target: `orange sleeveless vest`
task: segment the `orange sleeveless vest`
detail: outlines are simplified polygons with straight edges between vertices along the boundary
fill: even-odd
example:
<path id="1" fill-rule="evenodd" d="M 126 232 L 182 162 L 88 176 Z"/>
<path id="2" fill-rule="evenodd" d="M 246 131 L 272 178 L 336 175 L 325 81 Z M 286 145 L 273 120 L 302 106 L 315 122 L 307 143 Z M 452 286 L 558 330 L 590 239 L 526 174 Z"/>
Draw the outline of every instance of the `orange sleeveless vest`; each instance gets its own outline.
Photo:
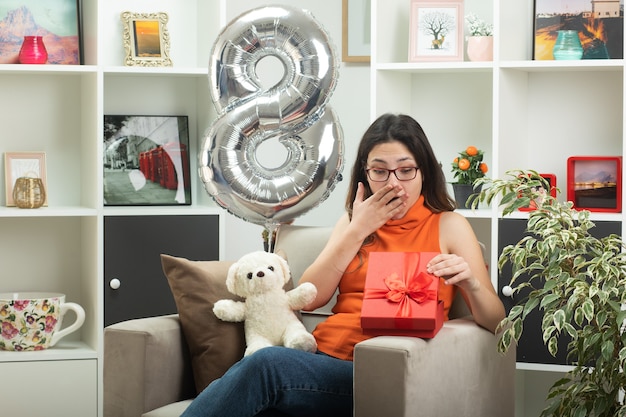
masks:
<path id="1" fill-rule="evenodd" d="M 391 220 L 378 230 L 374 242 L 363 246 L 361 250 L 349 265 L 340 282 L 337 301 L 333 309 L 334 314 L 317 326 L 313 333 L 317 341 L 319 350 L 327 354 L 341 359 L 352 360 L 355 344 L 371 337 L 363 334 L 360 324 L 360 315 L 362 304 L 365 279 L 368 264 L 369 252 L 420 252 L 424 251 L 433 252 L 440 252 L 439 239 L 439 222 L 441 213 L 434 214 L 424 206 L 424 198 L 422 195 L 404 218 L 397 220 Z M 448 312 L 455 294 L 456 287 L 444 285 L 441 278 L 439 288 L 439 299 L 444 302 L 444 319 L 448 320 Z"/>

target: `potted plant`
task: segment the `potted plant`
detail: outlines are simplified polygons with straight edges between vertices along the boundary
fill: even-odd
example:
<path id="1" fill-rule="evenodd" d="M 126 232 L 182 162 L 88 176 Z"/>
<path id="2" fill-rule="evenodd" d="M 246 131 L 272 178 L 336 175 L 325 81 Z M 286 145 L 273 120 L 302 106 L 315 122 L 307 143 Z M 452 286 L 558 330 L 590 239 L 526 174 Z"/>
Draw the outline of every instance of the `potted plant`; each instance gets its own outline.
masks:
<path id="1" fill-rule="evenodd" d="M 469 197 L 474 191 L 474 183 L 478 178 L 483 178 L 488 171 L 488 166 L 483 160 L 483 151 L 473 146 L 468 146 L 464 151 L 459 152 L 459 156 L 454 159 L 452 163 L 452 171 L 457 182 L 452 183 L 455 197 L 457 203 L 457 207 L 462 208 L 467 208 L 466 203 Z M 480 192 L 480 189 L 475 190 Z"/>
<path id="2" fill-rule="evenodd" d="M 493 25 L 487 23 L 483 20 L 479 18 L 474 13 L 470 13 L 465 17 L 469 34 L 467 38 L 467 52 L 468 58 L 472 61 L 493 61 Z"/>
<path id="3" fill-rule="evenodd" d="M 511 345 L 518 342 L 523 332 L 525 319 L 533 310 L 542 315 L 541 327 L 544 341 L 550 354 L 555 355 L 558 350 L 557 338 L 561 335 L 569 335 L 570 341 L 567 345 L 567 355 L 574 367 L 551 387 L 542 416 L 626 416 L 626 407 L 622 398 L 626 380 L 626 335 L 625 331 L 626 307 L 626 255 L 621 237 L 614 235 L 598 238 L 592 236 L 589 231 L 594 227 L 589 211 L 574 209 L 572 202 L 560 202 L 548 193 L 541 192 L 549 189 L 548 182 L 535 171 L 508 171 L 505 179 L 480 178 L 477 183 L 484 186 L 480 194 L 471 197 L 471 205 L 475 206 L 483 201 L 489 203 L 499 198 L 505 216 L 534 202 L 537 209 L 528 212 L 527 233 L 518 243 L 504 247 L 498 261 L 498 269 L 509 263 L 512 268 L 511 287 L 520 299 L 500 324 L 499 351 L 506 352 Z"/>

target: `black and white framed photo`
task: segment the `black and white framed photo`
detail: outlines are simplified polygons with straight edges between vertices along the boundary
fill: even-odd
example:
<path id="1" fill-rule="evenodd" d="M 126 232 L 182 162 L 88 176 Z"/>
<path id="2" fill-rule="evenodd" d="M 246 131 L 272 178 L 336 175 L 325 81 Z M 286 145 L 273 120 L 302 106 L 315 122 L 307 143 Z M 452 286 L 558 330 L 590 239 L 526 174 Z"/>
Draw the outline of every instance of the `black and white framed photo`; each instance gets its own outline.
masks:
<path id="1" fill-rule="evenodd" d="M 191 205 L 190 167 L 189 162 L 189 133 L 188 116 L 104 115 L 104 126 L 103 166 L 104 174 L 104 204 L 108 206 L 184 205 Z"/>

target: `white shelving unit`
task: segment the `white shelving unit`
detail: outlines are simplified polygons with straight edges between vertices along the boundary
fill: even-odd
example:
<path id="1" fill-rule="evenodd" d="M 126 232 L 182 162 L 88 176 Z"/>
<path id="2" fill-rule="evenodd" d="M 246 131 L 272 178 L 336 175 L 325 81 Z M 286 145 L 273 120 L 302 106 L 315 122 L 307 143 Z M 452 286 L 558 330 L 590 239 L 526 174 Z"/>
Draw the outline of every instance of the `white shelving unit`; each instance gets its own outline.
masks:
<path id="1" fill-rule="evenodd" d="M 220 11 L 226 2 L 195 0 L 184 1 L 168 0 L 82 0 L 82 22 L 85 60 L 83 65 L 0 65 L 0 104 L 4 133 L 0 139 L 0 153 L 19 151 L 42 151 L 46 153 L 48 206 L 33 210 L 6 207 L 4 181 L 0 181 L 0 292 L 17 291 L 50 291 L 66 293 L 67 301 L 78 302 L 86 310 L 86 320 L 80 331 L 67 337 L 57 346 L 41 352 L 0 352 L 0 374 L 12 381 L 3 395 L 3 414 L 23 414 L 23 388 L 44 396 L 28 404 L 29 414 L 102 416 L 102 374 L 104 306 L 103 288 L 104 242 L 103 222 L 106 216 L 187 215 L 220 215 L 220 257 L 223 250 L 224 223 L 221 212 L 206 193 L 197 175 L 192 175 L 192 205 L 176 207 L 105 207 L 103 201 L 103 118 L 104 114 L 189 115 L 191 173 L 197 173 L 197 154 L 204 132 L 213 116 L 207 84 L 207 65 L 211 45 L 221 25 Z M 123 67 L 122 24 L 120 13 L 127 10 L 139 12 L 166 11 L 169 15 L 168 29 L 172 35 L 171 56 L 175 66 L 168 68 Z M 66 322 L 73 319 L 69 313 Z"/>
<path id="2" fill-rule="evenodd" d="M 474 12 L 494 24 L 494 62 L 444 62 L 408 63 L 409 15 L 410 0 L 372 0 L 371 119 L 385 112 L 400 112 L 412 115 L 422 124 L 451 182 L 450 163 L 460 150 L 471 144 L 484 150 L 490 170 L 488 175 L 497 177 L 512 169 L 530 169 L 555 174 L 564 200 L 566 193 L 567 157 L 577 155 L 622 156 L 624 146 L 624 60 L 532 61 L 533 17 L 533 0 L 510 1 L 500 0 L 464 0 L 465 13 Z M 542 372 L 549 379 L 567 370 L 567 366 L 518 363 L 518 404 L 516 415 L 535 415 L 528 409 L 524 410 L 524 403 L 541 405 L 546 394 L 534 392 L 535 377 Z M 501 216 L 497 207 L 486 207 L 476 211 L 464 210 L 480 240 L 486 243 L 493 284 L 498 288 L 497 257 L 498 221 Z M 623 214 L 594 213 L 593 220 L 623 221 Z M 517 217 L 524 218 L 526 214 L 520 213 Z"/>

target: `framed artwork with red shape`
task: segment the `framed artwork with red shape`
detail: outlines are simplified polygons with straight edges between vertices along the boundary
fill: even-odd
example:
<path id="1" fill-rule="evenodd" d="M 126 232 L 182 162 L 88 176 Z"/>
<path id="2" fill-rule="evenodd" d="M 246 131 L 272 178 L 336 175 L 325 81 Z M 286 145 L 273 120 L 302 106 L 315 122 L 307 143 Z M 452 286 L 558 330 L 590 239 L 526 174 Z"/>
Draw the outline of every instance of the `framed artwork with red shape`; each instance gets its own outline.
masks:
<path id="1" fill-rule="evenodd" d="M 42 59 L 37 59 L 36 63 L 71 65 L 82 64 L 81 10 L 81 0 L 1 0 L 0 5 L 0 57 L 0 64 L 34 63 L 29 60 L 25 62 L 19 51 L 28 47 L 32 48 L 29 39 L 37 38 L 37 51 L 46 57 Z"/>
<path id="2" fill-rule="evenodd" d="M 567 199 L 573 202 L 574 208 L 596 212 L 621 212 L 622 188 L 622 157 L 614 156 L 573 156 L 568 158 L 567 167 Z"/>

